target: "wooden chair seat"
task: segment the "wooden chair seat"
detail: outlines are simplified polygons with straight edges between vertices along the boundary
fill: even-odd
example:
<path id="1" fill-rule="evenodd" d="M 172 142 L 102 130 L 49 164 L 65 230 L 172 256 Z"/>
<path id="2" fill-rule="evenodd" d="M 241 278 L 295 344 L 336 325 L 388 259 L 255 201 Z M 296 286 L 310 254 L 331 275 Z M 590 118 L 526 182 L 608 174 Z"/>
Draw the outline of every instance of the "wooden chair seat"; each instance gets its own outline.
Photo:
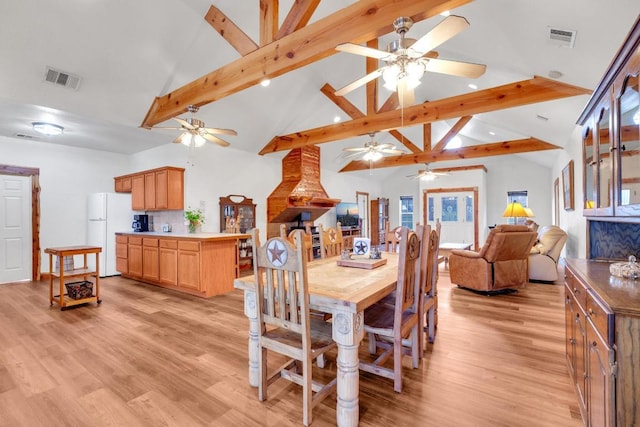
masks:
<path id="1" fill-rule="evenodd" d="M 337 346 L 332 339 L 331 324 L 310 317 L 309 298 L 307 279 L 307 259 L 302 230 L 296 230 L 291 236 L 295 243 L 291 244 L 286 237 L 275 237 L 268 240 L 264 246 L 260 245 L 258 229 L 252 229 L 254 275 L 256 283 L 256 308 L 260 333 L 258 338 L 260 382 L 258 388 L 258 397 L 260 401 L 267 400 L 268 385 L 281 378 L 291 381 L 303 387 L 303 423 L 306 427 L 312 423 L 312 408 L 333 391 L 337 384 L 337 377 L 324 384 L 312 380 L 312 362 L 324 356 L 326 352 Z M 267 356 L 269 351 L 278 353 L 290 359 L 269 374 L 268 369 Z"/>
<path id="2" fill-rule="evenodd" d="M 402 355 L 408 355 L 412 356 L 412 367 L 417 369 L 420 357 L 419 352 L 420 348 L 419 341 L 422 332 L 419 328 L 421 324 L 420 317 L 422 266 L 422 258 L 427 256 L 426 251 L 428 247 L 423 226 L 418 226 L 415 233 L 404 226 L 401 231 L 397 286 L 394 303 L 381 302 L 366 309 L 364 315 L 364 331 L 369 337 L 369 352 L 376 355 L 376 359 L 372 362 L 361 361 L 359 366 L 361 370 L 394 380 L 394 391 L 402 392 Z M 387 360 L 393 356 L 393 368 L 384 366 Z M 382 353 L 378 354 L 378 349 L 382 349 Z"/>

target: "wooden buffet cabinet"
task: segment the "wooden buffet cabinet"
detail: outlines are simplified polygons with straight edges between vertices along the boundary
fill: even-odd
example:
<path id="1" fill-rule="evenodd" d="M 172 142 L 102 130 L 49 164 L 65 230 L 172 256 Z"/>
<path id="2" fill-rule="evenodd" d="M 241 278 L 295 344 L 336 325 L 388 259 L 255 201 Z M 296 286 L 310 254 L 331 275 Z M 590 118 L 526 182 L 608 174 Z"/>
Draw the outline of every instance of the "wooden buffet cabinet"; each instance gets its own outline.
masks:
<path id="1" fill-rule="evenodd" d="M 114 187 L 116 192 L 130 192 L 132 195 L 132 210 L 180 210 L 184 208 L 184 168 L 167 166 L 165 167 L 143 171 L 132 174 L 120 176 L 114 178 Z"/>
<path id="2" fill-rule="evenodd" d="M 568 369 L 576 389 L 581 413 L 586 426 L 633 426 L 640 422 L 640 336 L 640 282 L 630 279 L 622 279 L 609 275 L 609 262 L 581 259 L 566 259 L 565 304 L 566 334 L 566 354 Z"/>
<path id="3" fill-rule="evenodd" d="M 233 281 L 239 274 L 238 241 L 251 237 L 246 234 L 236 234 L 204 233 L 188 234 L 146 233 L 116 233 L 116 263 L 118 271 L 125 277 L 207 298 L 233 290 Z"/>

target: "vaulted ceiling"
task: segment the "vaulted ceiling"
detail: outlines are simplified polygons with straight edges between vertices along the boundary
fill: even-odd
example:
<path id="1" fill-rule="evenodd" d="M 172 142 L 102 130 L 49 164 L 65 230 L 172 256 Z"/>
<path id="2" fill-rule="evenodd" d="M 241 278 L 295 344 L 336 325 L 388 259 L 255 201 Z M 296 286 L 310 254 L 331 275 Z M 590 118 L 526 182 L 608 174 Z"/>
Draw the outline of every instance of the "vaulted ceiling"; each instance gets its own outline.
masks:
<path id="1" fill-rule="evenodd" d="M 581 110 L 640 11 L 637 1 L 619 0 L 608 5 L 605 14 L 600 1 L 452 0 L 360 0 L 256 0 L 252 2 L 232 0 L 144 0 L 120 3 L 52 0 L 47 2 L 25 1 L 0 4 L 0 74 L 0 135 L 39 140 L 30 128 L 33 121 L 53 121 L 65 127 L 65 135 L 44 141 L 129 154 L 171 142 L 176 132 L 143 128 L 171 122 L 175 115 L 183 117 L 189 103 L 202 106 L 196 116 L 208 126 L 236 129 L 239 136 L 228 139 L 233 148 L 266 155 L 306 144 L 321 144 L 324 168 L 349 171 L 369 167 L 359 162 L 350 163 L 340 158 L 342 148 L 363 145 L 369 132 L 380 131 L 375 139 L 394 144 L 408 154 L 383 160 L 381 166 L 403 166 L 426 162 L 460 163 L 462 159 L 536 151 L 523 156 L 544 164 L 551 164 L 554 149 L 566 145 Z M 487 64 L 486 74 L 475 80 L 427 72 L 416 90 L 417 105 L 399 110 L 392 93 L 372 83 L 339 98 L 332 92 L 377 67 L 377 61 L 334 51 L 337 44 L 347 42 L 383 47 L 396 36 L 390 23 L 399 16 L 412 16 L 416 22 L 408 35 L 418 39 L 444 18 L 438 14 L 446 9 L 467 19 L 471 27 L 436 48 L 438 57 Z M 43 81 L 46 66 L 82 77 L 77 91 Z M 576 31 L 574 48 L 560 47 L 548 37 L 549 27 Z M 464 144 L 456 151 L 442 149 L 456 133 Z M 273 79 L 267 88 L 258 84 L 265 76 Z M 225 149 L 212 145 L 203 148 L 224 154 Z M 475 83 L 479 89 L 471 90 L 468 83 Z"/>

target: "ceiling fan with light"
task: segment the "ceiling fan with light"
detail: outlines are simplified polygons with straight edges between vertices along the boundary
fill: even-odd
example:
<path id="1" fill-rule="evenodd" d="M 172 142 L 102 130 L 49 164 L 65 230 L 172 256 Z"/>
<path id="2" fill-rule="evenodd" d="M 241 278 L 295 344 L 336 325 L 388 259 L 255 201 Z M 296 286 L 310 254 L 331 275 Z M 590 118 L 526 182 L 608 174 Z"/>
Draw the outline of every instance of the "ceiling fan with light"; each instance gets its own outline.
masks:
<path id="1" fill-rule="evenodd" d="M 459 33 L 469 27 L 469 22 L 463 17 L 450 15 L 430 31 L 419 39 L 406 38 L 405 34 L 413 24 L 413 19 L 406 17 L 396 18 L 393 25 L 400 38 L 390 43 L 385 51 L 371 48 L 351 43 L 342 43 L 335 48 L 340 51 L 379 59 L 385 61 L 385 65 L 336 91 L 335 95 L 342 96 L 359 87 L 381 76 L 387 89 L 398 92 L 400 106 L 415 104 L 414 88 L 421 83 L 421 79 L 425 71 L 441 73 L 470 78 L 476 78 L 485 73 L 486 65 L 433 58 L 429 57 L 429 53 L 433 49 Z"/>
<path id="2" fill-rule="evenodd" d="M 385 143 L 381 144 L 374 140 L 375 133 L 369 133 L 370 140 L 365 143 L 363 147 L 343 148 L 343 158 L 349 158 L 361 155 L 363 160 L 368 161 L 371 163 L 380 160 L 384 154 L 406 154 L 401 150 L 397 150 L 393 144 Z"/>
<path id="3" fill-rule="evenodd" d="M 216 136 L 216 134 L 229 135 L 237 135 L 236 131 L 230 129 L 212 128 L 205 127 L 204 122 L 194 117 L 194 115 L 200 108 L 194 105 L 189 105 L 187 110 L 192 116 L 184 119 L 175 117 L 174 119 L 181 125 L 178 127 L 154 127 L 154 129 L 168 129 L 181 130 L 184 132 L 173 141 L 175 143 L 181 143 L 189 147 L 202 147 L 207 141 L 212 142 L 224 147 L 229 146 L 230 143 Z"/>
<path id="4" fill-rule="evenodd" d="M 440 176 L 448 176 L 451 174 L 447 172 L 437 172 L 430 169 L 428 163 L 425 163 L 426 169 L 424 170 L 419 170 L 417 174 L 406 176 L 409 178 L 416 179 L 420 179 L 426 181 L 431 181 L 435 179 Z"/>

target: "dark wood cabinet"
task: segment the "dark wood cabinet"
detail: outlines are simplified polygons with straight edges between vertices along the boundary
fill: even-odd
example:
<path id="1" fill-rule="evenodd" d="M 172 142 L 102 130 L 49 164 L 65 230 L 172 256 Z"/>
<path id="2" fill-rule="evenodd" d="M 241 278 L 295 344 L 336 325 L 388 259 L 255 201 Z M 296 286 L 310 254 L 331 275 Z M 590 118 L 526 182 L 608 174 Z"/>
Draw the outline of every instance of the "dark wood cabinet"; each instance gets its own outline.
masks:
<path id="1" fill-rule="evenodd" d="M 251 229 L 255 227 L 255 215 L 256 206 L 253 202 L 253 200 L 242 195 L 229 195 L 225 197 L 220 197 L 220 231 L 228 233 L 249 233 Z M 238 270 L 237 273 L 238 277 L 243 272 L 248 274 L 253 272 L 252 244 L 250 239 L 240 239 L 238 242 L 237 266 Z"/>
<path id="2" fill-rule="evenodd" d="M 578 123 L 584 126 L 583 139 L 583 183 L 584 187 L 583 214 L 590 217 L 619 217 L 640 216 L 640 96 L 639 92 L 640 68 L 640 18 L 639 18 L 611 64 L 579 119 Z"/>

